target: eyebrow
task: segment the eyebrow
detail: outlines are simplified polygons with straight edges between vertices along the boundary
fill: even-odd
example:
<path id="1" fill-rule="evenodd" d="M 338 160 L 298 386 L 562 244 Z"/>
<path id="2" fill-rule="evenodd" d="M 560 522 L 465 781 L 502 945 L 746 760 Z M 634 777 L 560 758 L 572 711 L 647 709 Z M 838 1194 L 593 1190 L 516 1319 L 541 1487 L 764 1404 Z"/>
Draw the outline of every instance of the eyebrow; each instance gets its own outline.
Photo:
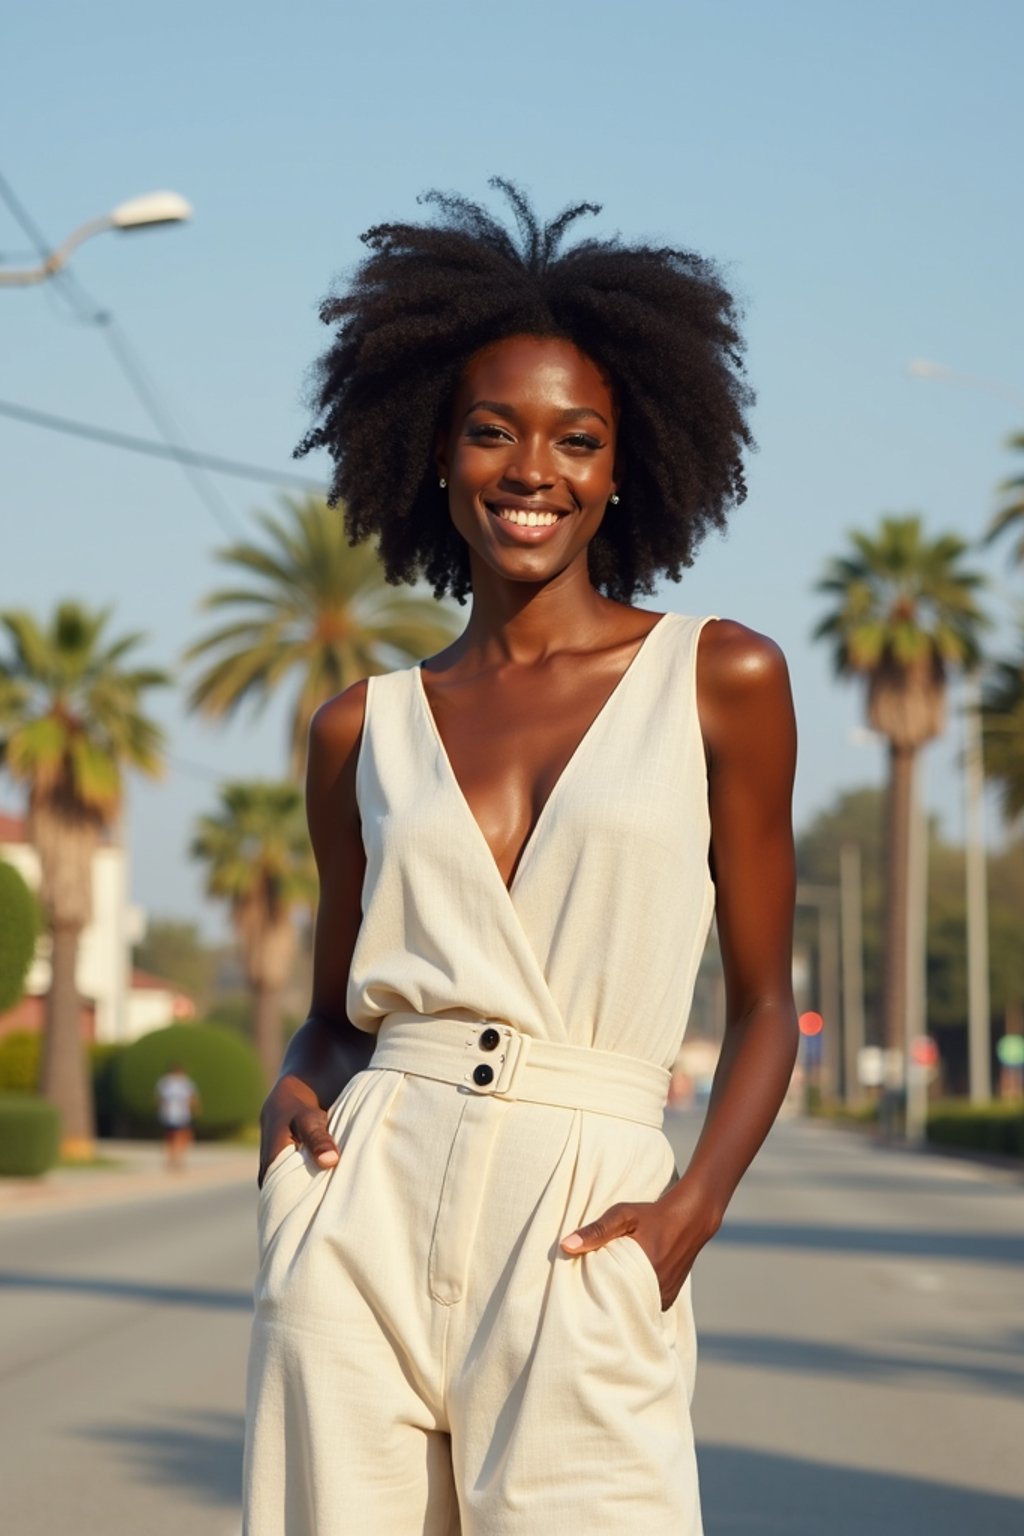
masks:
<path id="1" fill-rule="evenodd" d="M 512 421 L 517 420 L 517 412 L 511 405 L 489 400 L 477 400 L 467 410 L 467 415 L 478 410 L 488 411 Z M 600 412 L 591 407 L 570 407 L 558 412 L 560 421 L 569 422 L 580 421 L 589 418 L 597 418 L 608 428 L 610 424 Z"/>

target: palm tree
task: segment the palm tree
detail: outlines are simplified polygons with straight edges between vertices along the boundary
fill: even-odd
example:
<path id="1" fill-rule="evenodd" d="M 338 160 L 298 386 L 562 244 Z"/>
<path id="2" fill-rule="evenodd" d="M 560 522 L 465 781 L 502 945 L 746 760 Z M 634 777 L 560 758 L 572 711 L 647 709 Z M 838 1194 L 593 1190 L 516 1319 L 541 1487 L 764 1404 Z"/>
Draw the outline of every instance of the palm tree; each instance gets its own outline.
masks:
<path id="1" fill-rule="evenodd" d="M 836 674 L 864 676 L 867 687 L 867 723 L 887 739 L 889 752 L 886 830 L 885 958 L 882 1007 L 884 1043 L 891 1049 L 903 1049 L 907 1000 L 907 955 L 910 835 L 914 768 L 919 750 L 944 729 L 947 669 L 951 666 L 970 667 L 979 656 L 979 635 L 986 622 L 974 598 L 985 579 L 962 565 L 967 545 L 953 534 L 926 539 L 919 516 L 884 517 L 876 534 L 852 532 L 853 553 L 832 560 L 815 589 L 835 598 L 835 605 L 816 627 L 813 637 L 831 640 Z"/>
<path id="2" fill-rule="evenodd" d="M 286 676 L 298 683 L 291 721 L 290 770 L 296 779 L 302 773 L 309 722 L 318 705 L 359 678 L 380 673 L 436 650 L 451 641 L 457 628 L 450 613 L 433 599 L 397 592 L 385 583 L 380 563 L 371 545 L 348 545 L 341 512 L 317 497 L 282 497 L 283 515 L 256 514 L 265 540 L 235 544 L 219 552 L 218 559 L 250 578 L 245 584 L 216 590 L 205 600 L 204 608 L 234 615 L 187 650 L 185 661 L 205 664 L 188 699 L 191 707 L 212 718 L 230 717 L 246 698 L 260 709 Z"/>
<path id="3" fill-rule="evenodd" d="M 1006 499 L 1003 505 L 992 520 L 985 536 L 986 543 L 991 542 L 1009 528 L 1019 536 L 1011 551 L 1011 560 L 1017 564 L 1024 564 L 1024 473 L 1007 479 L 999 488 Z M 1011 437 L 1007 443 L 1010 448 L 1024 453 L 1024 432 Z"/>
<path id="4" fill-rule="evenodd" d="M 981 721 L 985 774 L 1000 786 L 1003 813 L 1009 822 L 1024 813 L 1024 642 L 1017 659 L 999 660 L 993 666 L 982 694 Z"/>
<path id="5" fill-rule="evenodd" d="M 233 782 L 222 787 L 219 811 L 200 820 L 190 851 L 193 857 L 207 864 L 206 894 L 227 899 L 253 1001 L 255 1043 L 268 1083 L 274 1079 L 282 1053 L 282 998 L 296 954 L 296 907 L 313 905 L 316 891 L 316 876 L 305 823 L 302 793 L 292 782 Z"/>
<path id="6" fill-rule="evenodd" d="M 127 768 L 156 777 L 163 765 L 164 732 L 140 709 L 144 692 L 169 682 L 165 674 L 152 668 L 129 668 L 124 662 L 144 637 L 132 633 L 112 642 L 104 636 L 111 610 L 92 611 L 74 602 L 62 602 L 44 629 L 28 612 L 8 611 L 0 615 L 10 654 L 0 659 L 0 757 L 10 775 L 28 786 L 28 830 L 40 860 L 42 903 L 51 938 L 51 982 L 45 1014 L 41 1088 L 60 1110 L 67 1155 L 88 1155 L 94 1138 L 92 1104 L 80 1034 L 76 968 L 80 936 L 92 915 L 92 862 L 98 843 L 117 822 Z"/>

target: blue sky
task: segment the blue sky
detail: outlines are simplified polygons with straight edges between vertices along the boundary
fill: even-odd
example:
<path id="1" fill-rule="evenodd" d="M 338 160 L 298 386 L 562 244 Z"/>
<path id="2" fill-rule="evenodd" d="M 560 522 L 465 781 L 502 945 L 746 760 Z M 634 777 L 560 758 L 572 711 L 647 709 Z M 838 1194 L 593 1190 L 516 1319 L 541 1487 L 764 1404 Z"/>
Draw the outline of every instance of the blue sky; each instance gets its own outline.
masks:
<path id="1" fill-rule="evenodd" d="M 519 179 L 545 215 L 583 197 L 604 203 L 599 227 L 690 246 L 719 258 L 746 304 L 749 374 L 758 394 L 749 499 L 680 584 L 649 605 L 733 616 L 776 637 L 789 657 L 802 736 L 795 811 L 802 825 L 845 787 L 883 780 L 882 750 L 860 739 L 861 696 L 831 679 L 827 655 L 808 638 L 820 609 L 812 584 L 853 526 L 872 526 L 883 512 L 921 511 L 930 527 L 976 537 L 993 511 L 995 484 L 1015 467 L 1003 441 L 1024 426 L 1024 205 L 1019 195 L 1024 9 L 1014 0 L 699 0 L 483 5 L 205 3 L 130 7 L 103 0 L 78 8 L 38 0 L 5 18 L 2 172 L 52 241 L 128 196 L 172 187 L 195 204 L 188 228 L 91 240 L 74 260 L 83 283 L 117 318 L 192 444 L 284 470 L 305 424 L 302 377 L 322 343 L 315 303 L 359 253 L 358 232 L 383 218 L 414 214 L 416 193 L 434 185 L 483 196 L 491 173 Z M 179 469 L 0 419 L 4 543 L 0 603 L 47 612 L 61 595 L 114 605 L 117 630 L 146 630 L 150 658 L 171 665 L 203 625 L 196 605 L 219 575 L 212 557 L 225 535 Z M 155 705 L 171 736 L 172 764 L 161 784 L 132 786 L 130 822 L 136 896 L 150 913 L 212 918 L 184 853 L 191 827 L 225 777 L 280 773 L 285 761 L 284 705 L 221 729 L 188 720 L 171 694 Z M 0 290 L 0 399 L 148 436 L 153 431 L 95 329 L 75 320 L 57 294 L 41 288 Z M 928 752 L 927 795 L 951 836 L 960 832 L 955 720 L 948 739 Z M 999 549 L 981 553 L 1003 642 L 1024 583 Z M 225 515 L 243 532 L 253 509 L 273 503 L 273 489 L 218 479 Z M 908 377 L 906 363 L 925 356 L 1003 390 Z M 27 242 L 0 206 L 0 254 L 16 258 Z"/>

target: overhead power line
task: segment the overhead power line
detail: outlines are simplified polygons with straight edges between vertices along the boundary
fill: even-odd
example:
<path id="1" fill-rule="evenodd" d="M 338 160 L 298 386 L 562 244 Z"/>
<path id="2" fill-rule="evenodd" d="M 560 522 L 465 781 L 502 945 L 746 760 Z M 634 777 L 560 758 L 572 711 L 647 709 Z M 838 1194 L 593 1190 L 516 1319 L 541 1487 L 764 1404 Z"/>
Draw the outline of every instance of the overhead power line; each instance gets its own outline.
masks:
<path id="1" fill-rule="evenodd" d="M 323 493 L 323 483 L 290 471 L 278 471 L 176 445 L 143 438 L 1 400 L 0 415 L 37 427 L 96 442 L 122 450 L 170 460 L 229 476 L 279 486 L 288 486 Z"/>
<path id="2" fill-rule="evenodd" d="M 204 506 L 225 533 L 233 537 L 239 532 L 233 511 L 217 487 L 204 472 L 209 470 L 277 484 L 287 483 L 320 490 L 321 485 L 304 477 L 275 474 L 190 448 L 181 429 L 163 400 L 155 380 L 111 311 L 98 304 L 74 272 L 64 267 L 55 274 L 53 282 L 81 322 L 97 328 L 121 371 L 162 441 L 155 443 L 123 433 L 112 432 L 12 405 L 4 407 L 4 414 L 35 425 L 99 441 L 118 448 L 162 457 L 178 462 Z M 0 174 L 0 197 L 43 261 L 52 255 L 52 246 L 6 180 Z"/>

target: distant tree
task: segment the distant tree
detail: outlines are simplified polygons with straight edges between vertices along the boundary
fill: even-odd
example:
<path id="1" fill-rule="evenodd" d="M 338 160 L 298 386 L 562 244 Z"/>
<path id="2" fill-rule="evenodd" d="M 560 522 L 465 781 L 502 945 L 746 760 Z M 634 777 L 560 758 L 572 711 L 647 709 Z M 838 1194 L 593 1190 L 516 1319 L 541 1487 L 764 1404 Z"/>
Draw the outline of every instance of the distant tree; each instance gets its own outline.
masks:
<path id="1" fill-rule="evenodd" d="M 1010 552 L 1011 562 L 1024 565 L 1024 473 L 1006 479 L 999 488 L 1003 498 L 1003 503 L 991 522 L 986 533 L 986 542 L 991 542 L 1008 531 L 1017 538 Z M 1008 445 L 1011 449 L 1024 453 L 1024 432 L 1010 437 Z"/>
<path id="2" fill-rule="evenodd" d="M 1010 823 L 1024 812 L 1024 634 L 1018 657 L 996 661 L 990 669 L 982 694 L 981 721 L 985 774 L 999 786 L 1003 814 Z"/>
<path id="3" fill-rule="evenodd" d="M 867 722 L 889 742 L 889 779 L 886 824 L 887 871 L 883 1003 L 884 1041 L 891 1049 L 903 1047 L 906 1017 L 910 831 L 914 764 L 920 749 L 944 729 L 947 673 L 951 666 L 972 666 L 979 658 L 979 635 L 986 621 L 976 599 L 984 577 L 963 565 L 967 544 L 951 533 L 928 540 L 918 516 L 884 517 L 875 533 L 852 532 L 852 552 L 832 560 L 816 589 L 834 599 L 834 605 L 814 630 L 814 637 L 830 641 L 837 675 L 863 677 L 867 686 Z"/>
<path id="4" fill-rule="evenodd" d="M 283 1048 L 282 1012 L 284 991 L 295 959 L 297 940 L 295 920 L 298 909 L 311 907 L 316 895 L 316 874 L 305 824 L 303 794 L 291 783 L 245 782 L 223 786 L 219 811 L 200 820 L 191 848 L 192 856 L 206 865 L 206 893 L 227 900 L 252 997 L 255 1044 L 268 1083 L 278 1070 Z"/>
<path id="5" fill-rule="evenodd" d="M 451 613 L 434 599 L 387 586 L 375 551 L 368 543 L 352 547 L 346 540 L 342 512 L 316 496 L 284 498 L 280 514 L 257 513 L 264 538 L 259 542 L 239 542 L 219 552 L 218 560 L 231 567 L 238 584 L 214 591 L 205 601 L 205 608 L 227 616 L 227 621 L 200 639 L 186 652 L 185 661 L 202 665 L 189 697 L 190 707 L 211 718 L 231 717 L 246 700 L 261 709 L 279 686 L 290 679 L 296 691 L 290 730 L 290 772 L 297 780 L 303 774 L 309 722 L 318 705 L 354 682 L 425 656 L 449 643 L 458 628 Z"/>
<path id="6" fill-rule="evenodd" d="M 47 1002 L 41 1087 L 60 1112 L 66 1153 L 88 1155 L 93 1141 L 93 1108 L 79 1026 L 80 1005 L 75 978 L 80 934 L 92 916 L 92 859 L 101 839 L 118 820 L 125 772 L 132 769 L 154 777 L 162 770 L 164 733 L 142 710 L 143 695 L 169 681 L 163 671 L 125 665 L 143 637 L 135 633 L 110 641 L 105 634 L 111 610 L 92 611 L 75 602 L 62 602 L 44 627 L 28 613 L 10 610 L 0 615 L 8 650 L 0 659 L 0 758 L 9 774 L 28 788 L 28 831 L 41 865 L 41 900 L 51 938 L 51 983 Z"/>
<path id="7" fill-rule="evenodd" d="M 149 921 L 145 936 L 135 948 L 133 960 L 137 967 L 169 981 L 193 999 L 201 1016 L 207 1012 L 213 985 L 216 954 L 203 941 L 197 924 L 177 919 L 154 918 Z"/>
<path id="8" fill-rule="evenodd" d="M 10 1010 L 21 999 L 35 950 L 38 928 L 38 909 L 35 897 L 16 868 L 5 862 L 0 862 L 0 1013 Z"/>

